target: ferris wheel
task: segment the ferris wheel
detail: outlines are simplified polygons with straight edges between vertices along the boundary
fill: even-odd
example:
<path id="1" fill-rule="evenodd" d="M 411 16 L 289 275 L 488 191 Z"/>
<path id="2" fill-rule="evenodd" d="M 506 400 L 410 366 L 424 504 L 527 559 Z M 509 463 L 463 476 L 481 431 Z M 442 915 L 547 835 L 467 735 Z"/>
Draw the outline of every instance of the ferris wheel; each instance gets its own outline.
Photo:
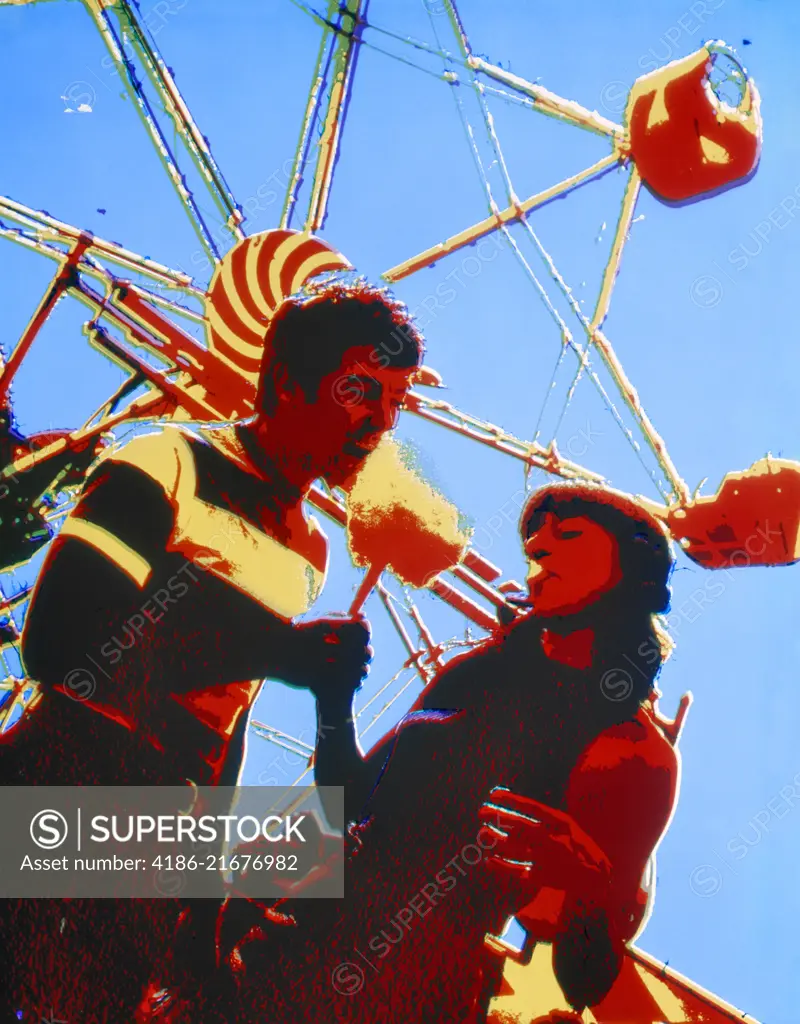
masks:
<path id="1" fill-rule="evenodd" d="M 488 212 L 457 233 L 393 264 L 382 276 L 391 286 L 494 234 L 502 237 L 552 322 L 557 360 L 532 439 L 523 439 L 438 397 L 436 369 L 426 366 L 406 405 L 408 412 L 519 462 L 525 469 L 600 483 L 604 477 L 558 452 L 557 433 L 577 388 L 594 388 L 647 475 L 651 496 L 640 499 L 666 522 L 688 555 L 709 569 L 733 566 L 753 528 L 754 502 L 767 503 L 783 527 L 776 539 L 747 555 L 747 564 L 785 564 L 797 558 L 800 466 L 767 458 L 747 471 L 729 474 L 716 496 L 692 496 L 603 327 L 642 189 L 671 204 L 706 197 L 745 179 L 756 169 L 762 142 L 758 91 L 732 50 L 717 41 L 632 83 L 621 124 L 475 55 L 454 2 L 425 0 L 434 43 L 390 32 L 368 15 L 366 0 L 332 1 L 323 12 L 300 0 L 292 1 L 321 27 L 322 39 L 278 226 L 248 237 L 242 212 L 137 8 L 126 0 L 112 4 L 84 1 L 206 255 L 211 279 L 206 283 L 7 197 L 0 198 L 0 235 L 56 262 L 53 280 L 3 365 L 0 379 L 2 486 L 9 499 L 2 517 L 2 653 L 6 678 L 3 727 L 11 725 L 34 693 L 22 678 L 16 646 L 29 589 L 14 582 L 14 570 L 46 544 L 69 509 L 86 469 L 106 436 L 147 420 L 228 421 L 247 414 L 252 404 L 265 324 L 283 299 L 324 276 L 352 272 L 353 263 L 322 238 L 360 52 L 367 47 L 408 63 L 439 61 L 441 86 L 451 91 L 465 136 L 464 156 L 475 163 Z M 8 405 L 9 388 L 49 314 L 66 295 L 75 298 L 91 311 L 84 330 L 89 345 L 125 371 L 122 385 L 76 429 L 22 437 L 15 432 Z M 620 169 L 625 174 L 618 214 L 593 311 L 587 315 L 535 229 L 535 211 Z M 597 137 L 608 151 L 594 162 L 524 199 L 515 191 L 491 108 L 492 103 L 516 104 Z M 490 631 L 515 584 L 473 547 L 457 563 L 430 580 L 429 590 L 480 629 Z M 435 642 L 410 591 L 380 581 L 376 589 L 408 655 L 399 672 L 426 681 L 459 641 Z M 313 501 L 332 521 L 347 525 L 345 496 L 316 487 Z M 280 731 L 255 723 L 259 735 L 284 743 Z M 463 93 L 472 94 L 480 121 L 473 123 Z M 559 405 L 545 440 L 546 413 Z M 372 712 L 371 728 L 392 700 Z"/>
<path id="2" fill-rule="evenodd" d="M 2 486 L 9 499 L 2 520 L 2 634 L 6 697 L 4 723 L 10 725 L 32 693 L 20 677 L 16 644 L 29 588 L 15 585 L 12 571 L 42 547 L 58 528 L 103 437 L 146 420 L 225 421 L 247 414 L 252 404 L 265 324 L 282 299 L 327 274 L 352 272 L 352 262 L 322 238 L 360 52 L 367 47 L 415 66 L 417 57 L 439 63 L 441 84 L 451 91 L 465 135 L 464 157 L 474 161 L 488 212 L 457 233 L 393 264 L 382 276 L 391 286 L 494 234 L 502 237 L 552 322 L 557 361 L 532 440 L 521 438 L 436 396 L 439 375 L 428 367 L 406 403 L 409 412 L 521 463 L 565 478 L 602 482 L 603 476 L 560 454 L 556 436 L 578 387 L 594 388 L 649 478 L 647 506 L 664 519 L 689 556 L 710 569 L 733 565 L 753 527 L 753 501 L 767 502 L 783 526 L 778 539 L 747 555 L 747 564 L 783 564 L 797 558 L 798 526 L 793 514 L 800 478 L 795 464 L 768 458 L 745 472 L 729 474 L 717 496 L 692 496 L 603 327 L 642 188 L 669 204 L 707 197 L 748 177 L 757 167 L 762 142 L 758 91 L 732 50 L 717 41 L 632 83 L 622 125 L 475 55 L 454 2 L 425 3 L 435 42 L 421 42 L 380 27 L 362 0 L 330 3 L 326 11 L 292 0 L 323 32 L 279 224 L 271 230 L 247 237 L 244 216 L 135 4 L 84 1 L 206 255 L 211 274 L 208 284 L 9 198 L 0 198 L 0 235 L 56 262 L 53 280 L 1 370 L 0 403 L 5 411 Z M 22 438 L 14 430 L 7 404 L 10 386 L 51 311 L 67 295 L 89 308 L 87 343 L 125 371 L 122 385 L 77 429 Z M 619 210 L 593 311 L 587 315 L 535 229 L 535 211 L 620 169 L 624 174 Z M 491 108 L 492 103 L 516 104 L 597 137 L 608 151 L 589 166 L 523 199 L 514 188 Z M 475 549 L 467 549 L 459 562 L 430 581 L 429 589 L 481 630 L 491 629 L 515 584 Z M 427 680 L 456 641 L 435 642 L 410 592 L 378 582 L 378 593 L 408 655 L 403 670 Z M 346 525 L 344 496 L 317 487 L 313 500 L 333 521 Z M 472 93 L 480 122 L 472 122 L 463 93 Z M 254 723 L 262 735 L 279 741 L 279 734 Z M 546 413 L 557 408 L 544 437 Z"/>
<path id="3" fill-rule="evenodd" d="M 522 438 L 439 396 L 435 350 L 408 399 L 406 411 L 531 470 L 602 485 L 603 475 L 561 454 L 556 437 L 578 388 L 593 388 L 641 465 L 648 509 L 665 521 L 687 555 L 705 568 L 792 563 L 800 556 L 800 464 L 770 457 L 728 475 L 716 495 L 691 494 L 604 328 L 642 190 L 671 205 L 707 198 L 750 177 L 757 167 L 762 139 L 758 89 L 733 51 L 718 41 L 632 82 L 620 124 L 475 54 L 454 0 L 424 0 L 433 41 L 417 40 L 382 27 L 378 0 L 331 0 L 326 9 L 292 0 L 321 30 L 321 40 L 280 218 L 270 230 L 248 235 L 243 213 L 135 3 L 83 0 L 207 258 L 209 278 L 201 280 L 7 197 L 0 197 L 0 236 L 53 261 L 56 273 L 26 327 L 0 364 L 0 674 L 0 730 L 11 728 L 38 696 L 23 674 L 17 646 L 30 588 L 18 582 L 15 572 L 46 545 L 75 500 L 87 468 L 107 438 L 151 421 L 225 422 L 247 415 L 252 406 L 265 325 L 284 299 L 327 277 L 357 273 L 358 253 L 342 253 L 324 233 L 351 96 L 359 86 L 358 55 L 366 48 L 434 75 L 453 96 L 455 117 L 464 130 L 464 161 L 472 161 L 484 194 L 483 208 L 458 232 L 416 253 L 399 252 L 382 279 L 393 286 L 489 237 L 501 236 L 552 324 L 553 374 L 531 438 Z M 23 437 L 14 429 L 9 403 L 10 386 L 55 305 L 68 298 L 87 307 L 86 343 L 124 371 L 123 383 L 73 429 Z M 591 313 L 586 311 L 537 231 L 536 213 L 556 199 L 592 186 L 613 171 L 623 178 L 614 228 Z M 516 193 L 493 112 L 495 104 L 518 106 L 594 136 L 604 152 L 595 161 L 528 197 Z M 435 639 L 411 587 L 387 573 L 377 581 L 377 594 L 405 652 L 395 676 L 374 690 L 359 711 L 363 731 L 391 723 L 387 714 L 407 687 L 427 682 L 452 652 L 474 640 Z M 431 579 L 427 589 L 480 632 L 491 631 L 517 585 L 473 546 L 457 562 Z M 307 762 L 295 784 L 310 780 L 314 748 L 275 726 L 253 720 L 252 733 Z M 347 496 L 318 485 L 312 503 L 333 522 L 347 528 Z M 767 507 L 780 528 L 756 549 L 746 546 L 756 524 L 754 509 Z"/>

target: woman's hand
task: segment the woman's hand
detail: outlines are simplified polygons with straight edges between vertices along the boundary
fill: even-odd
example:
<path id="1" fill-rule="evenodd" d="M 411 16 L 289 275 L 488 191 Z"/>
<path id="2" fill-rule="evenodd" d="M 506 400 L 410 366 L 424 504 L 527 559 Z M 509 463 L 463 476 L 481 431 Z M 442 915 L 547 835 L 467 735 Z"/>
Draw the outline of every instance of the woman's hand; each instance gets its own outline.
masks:
<path id="1" fill-rule="evenodd" d="M 494 844 L 487 862 L 489 868 L 508 878 L 515 878 L 521 883 L 530 900 L 542 886 L 566 892 L 571 902 L 578 900 L 588 903 L 605 902 L 610 888 L 611 865 L 605 853 L 569 814 L 503 788 L 494 788 L 479 814 L 487 846 Z"/>

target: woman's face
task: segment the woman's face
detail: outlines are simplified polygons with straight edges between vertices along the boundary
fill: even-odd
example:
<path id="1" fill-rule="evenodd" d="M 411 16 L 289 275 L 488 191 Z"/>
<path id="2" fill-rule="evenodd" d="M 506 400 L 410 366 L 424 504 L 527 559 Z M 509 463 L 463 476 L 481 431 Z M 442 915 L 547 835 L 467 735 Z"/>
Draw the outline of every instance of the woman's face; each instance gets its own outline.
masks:
<path id="1" fill-rule="evenodd" d="M 586 516 L 576 516 L 560 519 L 553 513 L 545 513 L 539 527 L 527 540 L 524 546 L 529 565 L 527 581 L 534 614 L 542 616 L 574 614 L 581 611 L 613 588 L 621 579 L 618 542 L 610 532 Z"/>

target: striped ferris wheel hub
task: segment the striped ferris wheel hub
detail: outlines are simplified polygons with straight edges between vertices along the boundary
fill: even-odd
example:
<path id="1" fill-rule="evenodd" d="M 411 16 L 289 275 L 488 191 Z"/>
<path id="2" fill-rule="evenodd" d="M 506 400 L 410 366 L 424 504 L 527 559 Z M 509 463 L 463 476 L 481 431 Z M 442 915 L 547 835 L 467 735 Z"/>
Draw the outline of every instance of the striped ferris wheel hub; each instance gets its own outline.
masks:
<path id="1" fill-rule="evenodd" d="M 321 239 L 308 233 L 289 229 L 275 229 L 252 235 L 236 243 L 223 257 L 216 268 L 208 289 L 206 305 L 207 339 L 210 350 L 252 383 L 256 384 L 264 353 L 264 337 L 270 322 L 283 302 L 306 286 L 313 278 L 325 272 L 352 270 L 352 264 L 339 252 Z"/>

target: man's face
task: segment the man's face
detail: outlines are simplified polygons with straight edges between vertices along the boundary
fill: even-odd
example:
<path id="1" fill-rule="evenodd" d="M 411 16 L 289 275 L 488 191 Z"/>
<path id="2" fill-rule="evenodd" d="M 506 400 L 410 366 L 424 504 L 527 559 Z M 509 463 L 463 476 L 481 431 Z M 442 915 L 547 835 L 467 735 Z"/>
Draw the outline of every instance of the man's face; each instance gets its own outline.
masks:
<path id="1" fill-rule="evenodd" d="M 376 447 L 383 434 L 394 427 L 417 368 L 382 367 L 373 346 L 359 346 L 348 350 L 342 365 L 321 379 L 316 398 L 309 401 L 299 387 L 293 396 L 292 411 L 293 431 L 298 450 L 307 453 L 315 473 L 332 485 L 342 484 L 355 473 L 369 453 Z"/>
<path id="2" fill-rule="evenodd" d="M 546 513 L 538 529 L 529 537 L 524 546 L 529 565 L 527 580 L 529 592 L 535 615 L 570 615 L 581 611 L 613 588 L 621 579 L 618 543 L 612 534 L 588 517 L 578 516 L 560 519 L 554 513 Z"/>

